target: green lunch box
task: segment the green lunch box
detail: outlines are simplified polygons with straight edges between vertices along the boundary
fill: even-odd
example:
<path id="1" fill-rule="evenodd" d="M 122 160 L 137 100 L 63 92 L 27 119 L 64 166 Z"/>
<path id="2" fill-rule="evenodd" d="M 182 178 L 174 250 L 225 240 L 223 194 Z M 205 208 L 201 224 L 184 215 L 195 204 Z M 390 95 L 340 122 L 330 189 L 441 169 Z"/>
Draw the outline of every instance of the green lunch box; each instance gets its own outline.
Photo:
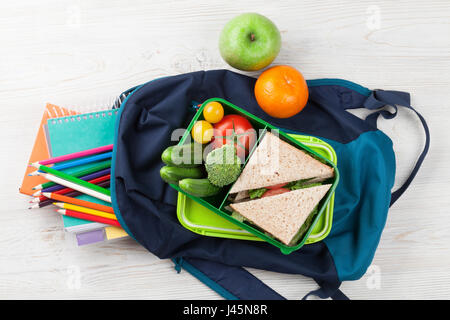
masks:
<path id="1" fill-rule="evenodd" d="M 241 228 L 196 202 L 182 193 L 178 193 L 177 208 L 177 217 L 181 224 L 186 228 L 196 233 L 207 236 L 245 240 L 264 241 L 250 232 Z M 309 236 L 304 244 L 311 244 L 323 240 L 330 232 L 332 225 L 334 202 L 334 192 L 330 200 L 325 209 L 323 214 L 319 217 Z M 295 135 L 289 135 L 337 165 L 337 158 L 334 149 L 327 143 L 317 138 L 311 136 Z"/>
<path id="2" fill-rule="evenodd" d="M 289 135 L 270 124 L 223 99 L 217 98 L 211 98 L 203 103 L 193 118 L 178 144 L 182 145 L 190 140 L 186 141 L 190 134 L 194 123 L 199 120 L 203 120 L 203 109 L 206 104 L 212 101 L 220 102 L 224 109 L 225 114 L 237 114 L 247 118 L 259 135 L 256 143 L 245 159 L 244 166 L 266 131 L 278 131 L 279 138 L 306 152 L 318 160 L 334 168 L 335 173 L 331 187 L 319 204 L 318 212 L 310 227 L 296 245 L 289 246 L 268 235 L 262 230 L 257 227 L 246 222 L 241 222 L 231 217 L 231 212 L 224 208 L 229 204 L 228 194 L 232 184 L 223 188 L 220 193 L 214 196 L 202 198 L 187 194 L 175 184 L 169 185 L 179 191 L 177 211 L 178 218 L 183 226 L 194 232 L 204 235 L 239 239 L 265 241 L 279 248 L 283 254 L 288 254 L 299 249 L 305 244 L 319 241 L 326 237 L 331 228 L 334 202 L 334 192 L 339 180 L 339 174 L 336 164 L 336 154 L 330 145 L 317 138 L 297 135 Z"/>

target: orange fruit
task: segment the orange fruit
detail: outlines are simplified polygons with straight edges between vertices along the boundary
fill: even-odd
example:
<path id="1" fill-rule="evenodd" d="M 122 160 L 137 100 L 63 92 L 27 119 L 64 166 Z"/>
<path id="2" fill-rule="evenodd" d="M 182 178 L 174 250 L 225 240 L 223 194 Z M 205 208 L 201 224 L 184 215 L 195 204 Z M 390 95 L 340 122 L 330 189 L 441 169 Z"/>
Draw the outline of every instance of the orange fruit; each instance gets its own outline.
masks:
<path id="1" fill-rule="evenodd" d="M 260 107 L 269 115 L 276 118 L 288 118 L 297 114 L 304 108 L 307 102 L 309 94 L 307 85 L 305 80 L 301 73 L 296 69 L 290 66 L 284 65 L 272 67 L 264 71 L 258 78 L 255 85 L 254 91 L 256 99 Z"/>

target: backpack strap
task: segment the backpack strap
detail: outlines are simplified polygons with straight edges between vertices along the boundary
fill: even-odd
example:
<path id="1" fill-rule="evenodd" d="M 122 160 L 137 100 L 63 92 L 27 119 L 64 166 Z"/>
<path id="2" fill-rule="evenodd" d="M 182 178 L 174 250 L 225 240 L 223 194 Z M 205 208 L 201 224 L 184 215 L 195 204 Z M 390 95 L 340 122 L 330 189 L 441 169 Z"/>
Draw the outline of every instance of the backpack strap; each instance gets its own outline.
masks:
<path id="1" fill-rule="evenodd" d="M 231 266 L 216 262 L 197 258 L 176 258 L 171 260 L 175 263 L 175 268 L 179 274 L 182 268 L 187 271 L 223 297 L 230 300 L 284 300 L 286 299 L 242 267 Z"/>
<path id="2" fill-rule="evenodd" d="M 330 298 L 334 300 L 349 300 L 349 299 L 339 288 L 341 282 L 333 282 L 335 281 L 329 282 L 319 281 L 315 279 L 315 280 L 321 288 L 314 290 L 310 292 L 301 299 L 303 300 L 307 300 L 307 299 L 310 295 L 314 295 L 318 297 L 323 299 Z"/>
<path id="3" fill-rule="evenodd" d="M 187 271 L 223 297 L 230 300 L 282 300 L 286 299 L 263 282 L 245 269 L 241 267 L 232 266 L 213 261 L 196 258 L 185 258 L 179 257 L 172 259 L 175 265 L 175 270 L 179 273 L 182 268 Z M 330 297 L 335 300 L 348 300 L 348 297 L 339 290 L 340 282 L 324 281 L 315 280 L 321 288 L 310 292 L 302 298 L 305 300 L 311 295 L 315 295 L 323 299 Z"/>
<path id="4" fill-rule="evenodd" d="M 428 152 L 430 143 L 430 135 L 428 126 L 425 120 L 420 113 L 417 112 L 410 104 L 410 94 L 406 92 L 394 91 L 374 90 L 364 103 L 364 107 L 373 110 L 381 108 L 387 105 L 392 106 L 396 111 L 392 113 L 385 109 L 374 112 L 368 116 L 365 119 L 369 124 L 376 128 L 376 123 L 380 114 L 386 119 L 393 119 L 397 114 L 397 106 L 402 106 L 410 109 L 416 113 L 421 122 L 425 132 L 426 139 L 424 148 L 417 161 L 412 171 L 409 176 L 400 188 L 399 188 L 391 194 L 391 200 L 390 205 L 391 207 L 406 190 L 413 180 L 421 166 Z"/>

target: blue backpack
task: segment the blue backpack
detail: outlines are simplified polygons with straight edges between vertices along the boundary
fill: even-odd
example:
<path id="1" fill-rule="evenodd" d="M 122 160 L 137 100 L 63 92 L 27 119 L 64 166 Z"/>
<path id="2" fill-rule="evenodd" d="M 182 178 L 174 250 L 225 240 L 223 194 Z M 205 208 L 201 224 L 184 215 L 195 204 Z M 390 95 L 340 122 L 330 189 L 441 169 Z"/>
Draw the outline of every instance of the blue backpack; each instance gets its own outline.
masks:
<path id="1" fill-rule="evenodd" d="M 242 267 L 247 267 L 312 277 L 320 288 L 309 293 L 323 298 L 344 299 L 348 298 L 338 289 L 342 281 L 358 279 L 363 276 L 372 260 L 385 224 L 388 210 L 407 188 L 416 174 L 428 150 L 429 144 L 429 132 L 425 120 L 418 114 L 426 133 L 425 147 L 408 179 L 397 191 L 391 193 L 395 176 L 395 156 L 390 138 L 376 127 L 379 114 L 388 120 L 396 116 L 397 105 L 412 109 L 408 92 L 372 90 L 348 81 L 337 79 L 321 79 L 307 81 L 310 93 L 308 103 L 302 113 L 287 119 L 275 119 L 264 113 L 256 102 L 253 91 L 256 79 L 226 70 L 213 70 L 196 72 L 157 79 L 124 92 L 115 129 L 115 139 L 112 163 L 111 194 L 114 210 L 120 223 L 131 237 L 161 259 L 172 259 L 178 272 L 183 268 L 227 299 L 285 299 L 280 295 Z M 213 97 L 223 98 L 287 132 L 315 136 L 329 143 L 336 151 L 341 179 L 336 190 L 332 230 L 323 241 L 303 246 L 300 250 L 287 255 L 282 254 L 279 249 L 265 242 L 239 240 L 202 236 L 184 228 L 177 219 L 176 206 L 177 193 L 160 178 L 161 154 L 170 144 L 171 132 L 178 128 L 186 128 L 195 113 L 192 102 L 206 100 Z M 346 111 L 355 107 L 376 110 L 363 120 Z M 381 108 L 387 105 L 394 106 L 395 114 Z"/>

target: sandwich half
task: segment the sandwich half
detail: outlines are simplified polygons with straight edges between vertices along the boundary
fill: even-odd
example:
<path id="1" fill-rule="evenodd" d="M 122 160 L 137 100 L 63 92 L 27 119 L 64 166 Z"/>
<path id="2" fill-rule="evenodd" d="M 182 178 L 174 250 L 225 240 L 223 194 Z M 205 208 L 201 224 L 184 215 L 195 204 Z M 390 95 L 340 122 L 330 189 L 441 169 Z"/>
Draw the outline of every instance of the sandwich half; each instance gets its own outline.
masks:
<path id="1" fill-rule="evenodd" d="M 276 135 L 270 132 L 266 132 L 245 166 L 241 174 L 230 190 L 231 194 L 238 193 L 243 191 L 261 188 L 301 180 L 307 180 L 322 181 L 334 176 L 334 169 L 314 158 L 302 150 L 282 140 Z"/>
<path id="2" fill-rule="evenodd" d="M 306 231 L 301 228 L 309 216 L 312 217 L 314 210 L 318 205 L 320 201 L 326 194 L 330 188 L 332 184 L 325 184 L 287 192 L 254 200 L 230 204 L 231 208 L 252 223 L 287 245 L 294 245 L 300 236 L 299 232 Z"/>

